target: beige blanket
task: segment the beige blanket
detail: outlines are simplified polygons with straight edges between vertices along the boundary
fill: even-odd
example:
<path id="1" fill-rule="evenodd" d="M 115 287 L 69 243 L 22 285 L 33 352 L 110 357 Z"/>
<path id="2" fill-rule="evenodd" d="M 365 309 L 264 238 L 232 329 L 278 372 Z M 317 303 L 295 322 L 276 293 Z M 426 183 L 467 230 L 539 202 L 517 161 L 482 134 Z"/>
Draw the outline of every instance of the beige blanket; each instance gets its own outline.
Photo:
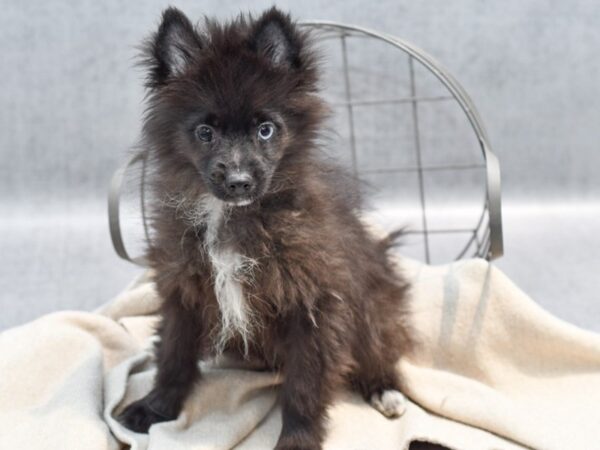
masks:
<path id="1" fill-rule="evenodd" d="M 405 381 L 410 401 L 406 412 L 400 419 L 388 420 L 355 395 L 342 392 L 330 412 L 326 449 L 407 449 L 413 440 L 435 441 L 453 449 L 600 449 L 600 337 L 563 322 L 549 315 L 510 282 L 498 269 L 481 260 L 469 260 L 435 268 L 405 261 L 405 270 L 414 281 L 411 297 L 412 320 L 419 343 L 417 351 L 399 361 L 398 368 Z M 96 313 L 70 312 L 56 313 L 0 334 L 0 449 L 97 449 L 130 448 L 137 449 L 269 449 L 275 444 L 281 425 L 277 396 L 279 377 L 231 362 L 204 364 L 205 374 L 178 420 L 152 426 L 149 435 L 139 435 L 122 428 L 113 418 L 123 406 L 150 390 L 154 370 L 148 349 L 158 300 L 151 284 L 142 278 Z"/>

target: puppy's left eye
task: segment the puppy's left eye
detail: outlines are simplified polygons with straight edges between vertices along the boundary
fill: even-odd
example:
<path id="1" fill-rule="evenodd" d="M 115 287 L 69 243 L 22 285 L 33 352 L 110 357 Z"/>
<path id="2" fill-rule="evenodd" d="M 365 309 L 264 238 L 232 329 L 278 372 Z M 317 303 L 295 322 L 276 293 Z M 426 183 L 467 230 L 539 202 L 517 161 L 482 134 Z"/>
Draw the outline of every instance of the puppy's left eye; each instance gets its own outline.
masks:
<path id="1" fill-rule="evenodd" d="M 196 128 L 195 133 L 198 139 L 199 139 L 204 142 L 208 142 L 212 141 L 213 137 L 213 130 L 210 126 L 203 124 L 201 124 Z"/>
<path id="2" fill-rule="evenodd" d="M 260 140 L 266 141 L 270 139 L 273 135 L 275 131 L 275 127 L 273 123 L 271 122 L 265 122 L 261 124 L 260 124 L 258 128 L 258 136 Z"/>

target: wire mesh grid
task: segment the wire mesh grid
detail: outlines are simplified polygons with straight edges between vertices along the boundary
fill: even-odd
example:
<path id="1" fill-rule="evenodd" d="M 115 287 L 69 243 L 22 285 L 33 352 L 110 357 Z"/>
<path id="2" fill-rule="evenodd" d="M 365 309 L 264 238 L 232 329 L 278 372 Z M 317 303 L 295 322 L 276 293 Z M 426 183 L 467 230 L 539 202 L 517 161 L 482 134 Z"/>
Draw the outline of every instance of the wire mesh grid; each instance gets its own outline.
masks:
<path id="1" fill-rule="evenodd" d="M 428 263 L 432 262 L 432 248 L 439 237 L 449 237 L 455 243 L 452 259 L 467 257 L 481 257 L 490 260 L 500 257 L 503 252 L 500 193 L 500 173 L 497 159 L 491 151 L 486 132 L 476 109 L 466 92 L 442 66 L 421 50 L 394 37 L 363 28 L 331 22 L 305 22 L 300 25 L 314 29 L 319 42 L 334 43 L 326 57 L 338 52 L 341 73 L 335 73 L 333 83 L 341 91 L 337 97 L 328 99 L 331 106 L 345 111 L 345 128 L 345 136 L 341 136 L 338 145 L 346 154 L 351 170 L 360 178 L 372 176 L 379 179 L 397 175 L 412 175 L 416 186 L 416 227 L 405 229 L 405 235 L 419 236 L 420 254 L 411 254 Z M 359 144 L 360 133 L 357 133 L 357 118 L 363 108 L 370 108 L 369 114 L 374 117 L 373 108 L 397 108 L 403 106 L 407 113 L 403 119 L 409 124 L 411 145 L 414 151 L 410 164 L 386 164 L 385 167 L 362 164 L 359 157 L 366 152 Z M 433 163 L 424 161 L 423 141 L 431 131 L 430 127 L 423 127 L 421 115 L 424 105 L 439 105 L 444 103 L 458 104 L 464 121 L 468 123 L 480 150 L 475 161 L 440 161 Z M 425 179 L 430 173 L 441 179 L 441 174 L 476 171 L 483 175 L 478 189 L 483 194 L 476 213 L 467 225 L 451 226 L 443 215 L 439 221 L 445 226 L 431 226 L 431 210 Z M 360 87 L 353 78 L 359 68 L 350 64 L 349 42 L 355 39 L 380 42 L 387 50 L 402 54 L 405 63 L 404 80 L 408 89 L 403 96 L 372 88 L 379 94 L 362 97 L 356 94 Z M 114 248 L 119 256 L 140 265 L 145 265 L 144 257 L 131 257 L 126 248 L 122 233 L 119 210 L 121 195 L 131 169 L 137 167 L 142 176 L 137 185 L 138 214 L 143 225 L 145 242 L 150 238 L 145 218 L 145 175 L 146 151 L 141 151 L 132 157 L 128 163 L 115 172 L 109 192 L 109 225 Z M 417 71 L 420 67 L 433 76 L 444 89 L 433 94 L 419 92 Z M 403 73 L 399 70 L 387 75 L 395 85 Z M 380 84 L 383 74 L 365 80 L 374 85 Z M 393 145 L 386 152 L 407 152 L 403 148 Z M 378 113 L 391 115 L 389 109 Z M 391 183 L 396 195 L 399 188 Z"/>
<path id="2" fill-rule="evenodd" d="M 381 175 L 407 173 L 415 173 L 418 188 L 419 228 L 407 229 L 404 234 L 422 235 L 422 259 L 431 264 L 431 235 L 467 235 L 464 245 L 455 252 L 454 259 L 472 256 L 493 259 L 501 256 L 503 251 L 500 204 L 499 166 L 495 157 L 489 149 L 488 138 L 475 107 L 466 93 L 444 68 L 421 50 L 399 39 L 359 27 L 329 22 L 304 22 L 304 26 L 317 30 L 319 41 L 332 40 L 338 42 L 342 68 L 343 100 L 330 102 L 333 107 L 342 107 L 346 109 L 350 164 L 353 172 L 360 178 L 366 175 Z M 363 168 L 359 164 L 355 120 L 355 109 L 384 105 L 409 105 L 414 153 L 414 164 L 392 167 Z M 421 141 L 422 133 L 419 116 L 420 104 L 441 102 L 458 102 L 473 131 L 482 150 L 478 162 L 468 163 L 450 163 L 428 164 L 424 162 Z M 483 171 L 486 182 L 482 189 L 484 195 L 480 213 L 476 221 L 468 227 L 431 227 L 428 222 L 427 192 L 424 179 L 426 173 L 439 172 L 474 171 Z M 408 95 L 398 97 L 385 93 L 378 98 L 355 99 L 351 73 L 358 68 L 350 66 L 348 43 L 350 39 L 361 39 L 378 40 L 394 50 L 404 52 L 406 59 L 407 83 L 409 87 Z M 417 64 L 425 68 L 445 87 L 446 92 L 435 95 L 419 94 L 417 87 L 416 68 Z M 391 148 L 387 151 L 402 151 L 402 149 Z"/>

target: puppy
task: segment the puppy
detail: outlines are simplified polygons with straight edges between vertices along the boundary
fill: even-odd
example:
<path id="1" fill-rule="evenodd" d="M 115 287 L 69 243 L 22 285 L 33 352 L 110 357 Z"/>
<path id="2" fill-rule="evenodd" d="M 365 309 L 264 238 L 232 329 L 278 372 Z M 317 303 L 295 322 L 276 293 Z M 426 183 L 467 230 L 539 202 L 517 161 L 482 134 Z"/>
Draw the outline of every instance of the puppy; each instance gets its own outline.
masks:
<path id="1" fill-rule="evenodd" d="M 171 7 L 164 12 L 161 25 L 144 48 L 144 59 L 148 72 L 148 107 L 143 130 L 143 144 L 149 149 L 154 200 L 151 215 L 152 241 L 147 252 L 158 292 L 163 300 L 156 352 L 157 373 L 154 386 L 147 396 L 129 405 L 118 418 L 127 428 L 144 433 L 154 423 L 175 419 L 195 383 L 202 378 L 197 362 L 225 352 L 235 352 L 285 374 L 281 390 L 282 428 L 276 449 L 319 449 L 324 437 L 326 413 L 335 391 L 344 387 L 354 389 L 387 417 L 399 416 L 405 407 L 394 365 L 410 341 L 402 310 L 407 284 L 394 269 L 386 252 L 393 239 L 377 240 L 369 234 L 357 216 L 360 207 L 354 180 L 320 156 L 317 142 L 328 110 L 318 95 L 317 57 L 311 47 L 309 35 L 274 7 L 255 19 L 243 17 L 222 25 L 209 20 L 195 28 L 181 12 Z"/>

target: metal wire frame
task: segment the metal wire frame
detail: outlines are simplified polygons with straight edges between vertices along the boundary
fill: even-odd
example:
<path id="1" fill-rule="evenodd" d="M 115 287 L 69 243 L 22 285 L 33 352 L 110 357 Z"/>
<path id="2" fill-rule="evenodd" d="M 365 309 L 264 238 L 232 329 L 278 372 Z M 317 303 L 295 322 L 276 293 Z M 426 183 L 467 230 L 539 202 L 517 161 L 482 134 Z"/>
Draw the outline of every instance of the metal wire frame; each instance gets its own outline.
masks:
<path id="1" fill-rule="evenodd" d="M 328 21 L 307 21 L 300 24 L 318 30 L 322 39 L 332 38 L 340 40 L 344 75 L 345 101 L 333 106 L 346 106 L 348 114 L 352 170 L 355 174 L 362 173 L 384 173 L 417 172 L 422 229 L 407 232 L 423 235 L 425 259 L 427 263 L 431 262 L 429 236 L 433 234 L 469 233 L 469 238 L 455 259 L 463 258 L 467 254 L 492 260 L 503 255 L 503 242 L 501 210 L 500 170 L 498 161 L 491 148 L 486 130 L 475 106 L 465 90 L 444 67 L 424 51 L 409 43 L 393 36 L 360 27 Z M 416 166 L 406 167 L 359 170 L 357 162 L 356 140 L 354 125 L 354 110 L 355 106 L 401 104 L 409 103 L 411 107 L 416 162 Z M 462 229 L 429 229 L 427 221 L 427 207 L 423 174 L 429 171 L 466 170 L 485 169 L 486 177 L 486 197 L 479 220 L 474 228 Z M 410 85 L 410 96 L 402 98 L 361 100 L 353 100 L 347 45 L 348 37 L 377 39 L 391 45 L 407 54 Z M 422 161 L 421 140 L 421 131 L 419 127 L 419 103 L 446 101 L 457 101 L 476 135 L 484 157 L 481 164 L 424 165 Z M 418 96 L 415 80 L 415 61 L 419 63 L 435 76 L 448 89 L 449 95 L 431 96 Z"/>
<path id="2" fill-rule="evenodd" d="M 478 112 L 467 93 L 445 68 L 422 50 L 408 43 L 390 35 L 355 26 L 326 21 L 308 21 L 299 24 L 320 31 L 323 38 L 332 37 L 341 39 L 345 101 L 332 106 L 346 106 L 348 113 L 352 167 L 354 173 L 359 174 L 354 127 L 354 110 L 355 106 L 410 103 L 412 113 L 417 165 L 408 167 L 361 170 L 360 173 L 383 173 L 416 172 L 418 177 L 422 230 L 414 230 L 406 232 L 424 235 L 425 255 L 426 263 L 430 262 L 430 250 L 429 235 L 436 234 L 468 233 L 470 237 L 455 259 L 461 259 L 468 254 L 492 260 L 503 255 L 503 242 L 501 212 L 500 170 L 498 161 L 491 149 L 488 137 Z M 346 41 L 347 37 L 362 37 L 377 39 L 393 46 L 407 54 L 410 79 L 410 97 L 389 99 L 353 100 Z M 418 110 L 418 104 L 424 102 L 435 102 L 456 100 L 467 118 L 478 139 L 484 160 L 482 164 L 455 164 L 426 166 L 422 164 Z M 486 174 L 486 200 L 475 228 L 459 229 L 429 229 L 427 222 L 427 208 L 423 172 L 434 171 L 484 169 Z M 127 170 L 138 163 L 142 162 L 142 176 L 140 186 L 140 202 L 145 238 L 149 241 L 149 234 L 145 211 L 145 170 L 147 159 L 147 151 L 141 151 L 135 155 L 113 175 L 109 191 L 108 202 L 109 228 L 114 249 L 120 257 L 143 267 L 148 264 L 143 256 L 132 257 L 128 254 L 121 233 L 119 210 L 122 187 Z M 446 87 L 450 94 L 446 96 L 417 96 L 414 68 L 415 60 L 431 72 Z"/>
<path id="3" fill-rule="evenodd" d="M 120 221 L 120 202 L 125 178 L 128 171 L 130 169 L 138 163 L 142 163 L 140 186 L 139 185 L 141 214 L 144 231 L 144 235 L 146 242 L 150 241 L 146 210 L 146 171 L 148 151 L 139 151 L 132 156 L 125 164 L 117 169 L 113 175 L 110 183 L 108 197 L 108 207 L 109 229 L 113 247 L 118 256 L 123 259 L 143 267 L 147 266 L 147 261 L 145 257 L 141 255 L 134 257 L 129 255 L 122 237 Z"/>

